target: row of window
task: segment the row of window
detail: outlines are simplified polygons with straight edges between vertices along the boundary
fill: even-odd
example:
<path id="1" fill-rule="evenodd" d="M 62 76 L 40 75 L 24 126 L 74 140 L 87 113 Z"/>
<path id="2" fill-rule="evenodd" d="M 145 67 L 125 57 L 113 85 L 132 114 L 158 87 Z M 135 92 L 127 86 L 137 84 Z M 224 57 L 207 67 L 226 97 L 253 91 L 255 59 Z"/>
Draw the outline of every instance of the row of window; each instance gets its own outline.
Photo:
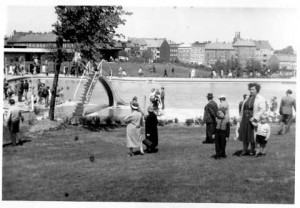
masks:
<path id="1" fill-rule="evenodd" d="M 56 44 L 54 43 L 15 43 L 14 46 L 21 46 L 25 47 L 23 46 L 30 48 L 52 48 L 56 47 Z M 73 44 L 69 43 L 63 43 L 63 47 L 66 48 L 73 48 Z"/>

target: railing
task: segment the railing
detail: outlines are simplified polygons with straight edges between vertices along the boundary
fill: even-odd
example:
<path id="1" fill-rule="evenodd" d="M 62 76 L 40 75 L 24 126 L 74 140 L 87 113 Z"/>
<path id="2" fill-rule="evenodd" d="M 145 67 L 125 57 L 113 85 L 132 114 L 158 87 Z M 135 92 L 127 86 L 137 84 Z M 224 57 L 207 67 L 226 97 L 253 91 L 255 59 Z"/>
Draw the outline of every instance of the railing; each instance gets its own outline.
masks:
<path id="1" fill-rule="evenodd" d="M 99 73 L 97 72 L 96 71 L 93 77 L 92 81 L 89 87 L 88 91 L 86 95 L 86 100 L 89 100 L 91 95 L 89 95 L 90 91 L 91 93 L 92 87 L 94 87 L 95 83 L 95 79 L 98 79 L 95 77 L 98 77 Z M 97 83 L 97 80 L 96 81 Z"/>
<path id="2" fill-rule="evenodd" d="M 80 82 L 78 84 L 76 89 L 74 93 L 74 101 L 76 99 L 76 95 L 82 80 L 84 77 L 87 70 L 84 70 L 84 71 L 80 79 Z"/>

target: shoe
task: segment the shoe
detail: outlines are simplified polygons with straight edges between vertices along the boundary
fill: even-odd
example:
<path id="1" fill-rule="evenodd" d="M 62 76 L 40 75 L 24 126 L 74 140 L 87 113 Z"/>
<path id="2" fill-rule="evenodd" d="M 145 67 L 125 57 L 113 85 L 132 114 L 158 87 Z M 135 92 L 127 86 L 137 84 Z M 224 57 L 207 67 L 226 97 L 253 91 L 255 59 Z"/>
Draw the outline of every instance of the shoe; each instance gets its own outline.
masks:
<path id="1" fill-rule="evenodd" d="M 261 153 L 261 156 L 266 156 L 266 153 Z"/>
<path id="2" fill-rule="evenodd" d="M 222 158 L 226 158 L 228 156 L 226 155 L 221 155 Z"/>
<path id="3" fill-rule="evenodd" d="M 218 159 L 220 159 L 220 156 L 218 155 L 212 155 L 211 158 Z"/>
<path id="4" fill-rule="evenodd" d="M 247 156 L 249 154 L 245 151 L 244 150 L 241 154 L 241 156 Z"/>
<path id="5" fill-rule="evenodd" d="M 210 144 L 214 143 L 214 141 L 206 140 L 201 143 L 206 144 Z"/>
<path id="6" fill-rule="evenodd" d="M 129 157 L 133 156 L 133 153 L 128 153 L 127 156 Z"/>

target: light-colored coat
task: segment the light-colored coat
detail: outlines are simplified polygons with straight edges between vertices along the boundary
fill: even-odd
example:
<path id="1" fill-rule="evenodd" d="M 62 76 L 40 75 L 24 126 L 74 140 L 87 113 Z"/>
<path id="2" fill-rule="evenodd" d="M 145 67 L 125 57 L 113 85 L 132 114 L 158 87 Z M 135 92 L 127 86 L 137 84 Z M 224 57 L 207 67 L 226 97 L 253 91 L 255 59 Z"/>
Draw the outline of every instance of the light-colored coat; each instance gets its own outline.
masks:
<path id="1" fill-rule="evenodd" d="M 255 98 L 253 109 L 253 117 L 258 121 L 260 120 L 260 116 L 266 111 L 266 102 L 265 98 L 258 94 L 257 94 Z M 245 103 L 249 98 L 245 100 L 244 101 L 241 108 L 240 117 L 240 122 L 242 119 L 244 109 L 244 105 Z"/>
<path id="2" fill-rule="evenodd" d="M 130 114 L 130 115 L 124 118 L 124 120 L 127 125 L 126 133 L 127 137 L 127 147 L 130 148 L 137 147 L 141 147 L 142 143 L 142 140 L 141 127 L 143 124 L 142 113 L 135 110 Z"/>

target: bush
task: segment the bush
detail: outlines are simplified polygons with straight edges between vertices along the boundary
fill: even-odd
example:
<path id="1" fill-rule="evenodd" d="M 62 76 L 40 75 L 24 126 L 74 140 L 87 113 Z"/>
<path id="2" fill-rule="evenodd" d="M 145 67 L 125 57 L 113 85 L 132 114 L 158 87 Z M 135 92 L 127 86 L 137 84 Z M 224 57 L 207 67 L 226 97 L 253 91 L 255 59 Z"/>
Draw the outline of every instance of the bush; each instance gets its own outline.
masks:
<path id="1" fill-rule="evenodd" d="M 174 120 L 174 123 L 178 123 L 178 119 L 176 117 Z"/>
<path id="2" fill-rule="evenodd" d="M 194 123 L 194 119 L 186 119 L 185 124 L 187 126 L 189 126 L 193 124 Z"/>

